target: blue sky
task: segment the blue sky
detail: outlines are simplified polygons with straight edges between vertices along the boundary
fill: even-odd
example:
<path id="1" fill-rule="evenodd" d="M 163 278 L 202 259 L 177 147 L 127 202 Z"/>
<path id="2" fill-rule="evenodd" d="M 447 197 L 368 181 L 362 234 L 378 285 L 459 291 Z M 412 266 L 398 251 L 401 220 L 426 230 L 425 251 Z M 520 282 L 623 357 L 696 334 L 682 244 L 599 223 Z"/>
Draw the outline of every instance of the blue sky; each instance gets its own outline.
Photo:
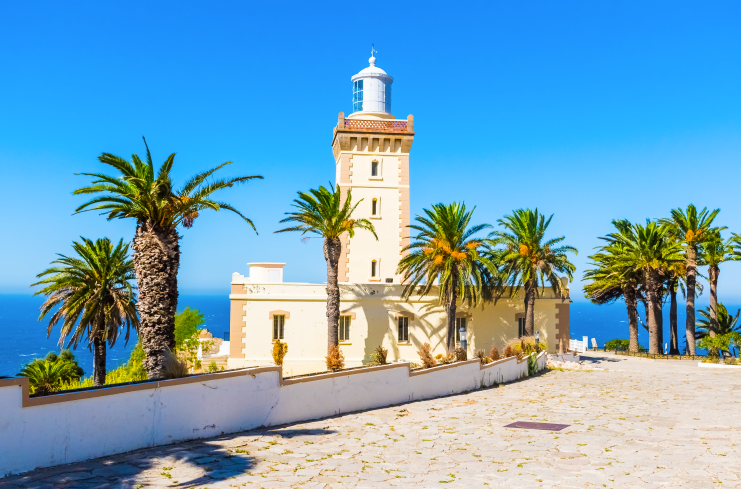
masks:
<path id="1" fill-rule="evenodd" d="M 127 157 L 144 151 L 140 136 L 145 135 L 158 163 L 176 151 L 175 176 L 180 179 L 224 161 L 234 161 L 224 175 L 262 174 L 266 179 L 228 190 L 221 196 L 256 221 L 259 237 L 228 212 L 204 214 L 191 230 L 183 230 L 180 288 L 184 293 L 227 293 L 232 271 L 246 272 L 249 261 L 285 261 L 287 281 L 324 281 L 326 269 L 318 239 L 302 245 L 299 235 L 273 235 L 297 191 L 319 186 L 335 177 L 330 137 L 339 111 L 351 112 L 351 76 L 366 66 L 371 42 L 378 48 L 377 64 L 395 78 L 393 112 L 399 119 L 414 113 L 416 135 L 411 157 L 412 215 L 433 203 L 460 200 L 476 206 L 475 221 L 492 223 L 512 209 L 531 206 L 555 215 L 551 231 L 582 251 L 575 259 L 580 277 L 598 237 L 610 231 L 611 218 L 639 220 L 666 215 L 670 208 L 689 204 L 722 208 L 718 222 L 741 233 L 739 170 L 741 162 L 741 68 L 739 63 L 741 2 L 583 2 L 381 3 L 376 12 L 344 2 L 159 2 L 107 3 L 0 2 L 0 166 L 2 225 L 0 244 L 0 293 L 29 293 L 34 277 L 59 253 L 67 253 L 77 236 L 132 239 L 134 222 L 109 222 L 96 214 L 71 215 L 82 199 L 70 194 L 89 180 L 74 173 L 101 170 L 96 158 L 103 151 Z M 733 264 L 721 268 L 720 300 L 741 299 L 741 266 Z"/>

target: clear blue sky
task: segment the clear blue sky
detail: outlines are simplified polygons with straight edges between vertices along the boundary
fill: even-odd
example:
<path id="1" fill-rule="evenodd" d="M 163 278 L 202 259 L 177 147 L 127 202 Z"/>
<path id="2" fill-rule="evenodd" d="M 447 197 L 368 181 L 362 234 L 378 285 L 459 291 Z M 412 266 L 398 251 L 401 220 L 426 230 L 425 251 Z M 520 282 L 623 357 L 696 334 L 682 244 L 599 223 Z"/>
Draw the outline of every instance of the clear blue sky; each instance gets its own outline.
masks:
<path id="1" fill-rule="evenodd" d="M 433 203 L 461 200 L 476 207 L 476 221 L 491 223 L 516 207 L 534 207 L 556 215 L 550 228 L 582 251 L 575 260 L 581 277 L 588 255 L 615 218 L 638 220 L 666 215 L 670 208 L 689 204 L 722 208 L 719 222 L 741 233 L 739 170 L 741 163 L 741 46 L 741 2 L 380 2 L 377 12 L 348 2 L 128 2 L 0 2 L 0 167 L 2 222 L 0 241 L 0 293 L 27 293 L 35 275 L 79 236 L 132 239 L 133 221 L 109 222 L 95 214 L 71 215 L 82 199 L 70 194 L 89 180 L 73 173 L 102 170 L 95 157 L 104 151 L 127 157 L 144 151 L 140 136 L 146 136 L 157 162 L 177 151 L 175 175 L 181 179 L 212 165 L 231 160 L 225 175 L 262 174 L 266 179 L 226 191 L 222 197 L 256 221 L 259 237 L 229 212 L 205 214 L 183 233 L 180 284 L 183 293 L 227 293 L 232 271 L 246 272 L 249 261 L 285 261 L 287 281 L 325 281 L 325 267 L 319 239 L 303 245 L 298 235 L 273 235 L 296 192 L 334 179 L 331 137 L 338 111 L 351 112 L 351 76 L 366 66 L 372 41 L 378 50 L 378 65 L 395 78 L 393 111 L 399 119 L 414 113 L 416 136 L 411 156 L 412 214 Z M 723 266 L 720 281 L 720 300 L 741 298 L 741 266 Z"/>

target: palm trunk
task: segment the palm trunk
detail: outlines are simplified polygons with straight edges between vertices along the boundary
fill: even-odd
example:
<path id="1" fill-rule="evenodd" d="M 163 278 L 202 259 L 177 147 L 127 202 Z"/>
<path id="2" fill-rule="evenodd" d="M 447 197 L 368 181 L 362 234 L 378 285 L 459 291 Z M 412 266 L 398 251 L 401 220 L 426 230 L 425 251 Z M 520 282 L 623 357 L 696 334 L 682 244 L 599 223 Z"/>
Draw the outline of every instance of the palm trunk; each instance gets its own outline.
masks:
<path id="1" fill-rule="evenodd" d="M 536 289 L 537 285 L 535 282 L 534 270 L 526 287 L 525 296 L 525 311 L 526 315 L 525 320 L 525 332 L 526 336 L 534 336 L 535 327 L 534 324 L 534 310 Z"/>
<path id="2" fill-rule="evenodd" d="M 447 348 L 448 352 L 454 351 L 456 347 L 455 336 L 457 301 L 457 291 L 458 271 L 454 268 L 451 274 L 451 279 L 445 291 L 445 306 L 447 317 Z"/>
<path id="3" fill-rule="evenodd" d="M 177 309 L 178 297 L 177 278 L 180 254 L 178 232 L 174 229 L 164 229 L 149 221 L 138 224 L 132 246 L 134 251 L 133 258 L 139 293 L 138 302 L 138 310 L 140 317 L 140 336 L 146 355 L 143 365 L 150 379 L 158 379 L 164 376 L 163 365 L 166 351 L 174 349 L 175 345 L 174 332 L 174 317 Z"/>
<path id="4" fill-rule="evenodd" d="M 661 285 L 658 274 L 655 270 L 651 269 L 645 272 L 646 292 L 646 298 L 648 306 L 647 317 L 649 332 L 649 353 L 654 354 L 659 353 L 658 336 L 659 319 L 661 312 L 659 292 L 658 291 Z"/>
<path id="5" fill-rule="evenodd" d="M 715 337 L 718 331 L 717 308 L 717 285 L 719 273 L 720 271 L 718 265 L 711 265 L 708 269 L 709 280 L 710 284 L 710 327 L 709 333 L 711 337 Z"/>
<path id="6" fill-rule="evenodd" d="M 677 283 L 675 279 L 670 285 L 670 339 L 669 354 L 675 355 L 680 354 L 678 345 L 677 314 L 677 292 L 676 287 Z"/>
<path id="7" fill-rule="evenodd" d="M 105 385 L 106 375 L 106 357 L 107 353 L 105 340 L 102 339 L 96 336 L 93 340 L 93 352 L 94 356 L 93 361 L 93 382 L 95 386 L 100 386 Z"/>
<path id="8" fill-rule="evenodd" d="M 688 352 L 691 356 L 696 354 L 695 341 L 695 298 L 696 276 L 696 260 L 697 250 L 695 246 L 689 246 L 686 251 L 687 268 L 686 271 L 686 284 L 687 288 L 686 293 L 686 336 Z"/>
<path id="9" fill-rule="evenodd" d="M 327 263 L 327 303 L 326 314 L 328 322 L 328 355 L 331 348 L 339 345 L 338 329 L 340 306 L 340 295 L 338 283 L 338 267 L 341 250 L 341 243 L 340 239 L 335 239 L 325 238 L 323 248 L 325 259 Z"/>
<path id="10" fill-rule="evenodd" d="M 634 285 L 624 287 L 623 292 L 626 306 L 629 320 L 629 327 L 630 343 L 629 350 L 632 352 L 637 352 L 639 345 L 638 338 L 637 309 L 636 290 Z"/>
<path id="11" fill-rule="evenodd" d="M 663 321 L 663 307 L 664 299 L 661 285 L 657 292 L 657 314 L 656 318 L 657 322 L 657 332 L 656 330 L 658 353 L 663 353 L 664 351 Z"/>

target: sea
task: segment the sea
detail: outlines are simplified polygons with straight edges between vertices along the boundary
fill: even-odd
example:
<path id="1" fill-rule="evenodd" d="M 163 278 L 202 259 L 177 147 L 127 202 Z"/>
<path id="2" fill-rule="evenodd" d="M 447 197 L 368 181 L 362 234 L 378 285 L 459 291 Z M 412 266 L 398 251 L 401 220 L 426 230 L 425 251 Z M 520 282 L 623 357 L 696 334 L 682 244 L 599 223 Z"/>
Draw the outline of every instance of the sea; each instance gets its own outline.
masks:
<path id="1" fill-rule="evenodd" d="M 59 352 L 59 326 L 55 327 L 47 337 L 47 321 L 38 321 L 39 310 L 44 298 L 26 295 L 0 295 L 0 376 L 15 376 L 25 364 L 36 358 L 42 358 L 50 351 Z M 570 333 L 572 338 L 580 339 L 584 336 L 595 339 L 601 348 L 606 341 L 617 338 L 628 339 L 629 335 L 626 309 L 623 302 L 603 305 L 574 301 L 571 305 Z M 189 307 L 200 310 L 206 321 L 205 326 L 215 337 L 224 338 L 229 331 L 229 311 L 230 303 L 227 292 L 223 295 L 180 295 L 178 309 Z M 132 331 L 128 343 L 121 338 L 107 353 L 107 369 L 113 369 L 125 363 L 137 341 L 136 334 Z M 82 344 L 74 352 L 78 362 L 88 376 L 92 373 L 92 352 Z M 680 342 L 680 350 L 684 351 L 684 326 L 685 322 L 684 303 L 680 302 L 678 310 L 678 326 Z M 669 342 L 669 313 L 667 305 L 664 309 L 664 341 Z M 648 332 L 639 325 L 639 343 L 648 348 Z M 727 308 L 735 315 L 740 306 L 726 304 Z M 704 308 L 708 304 L 698 301 L 697 309 Z M 639 306 L 639 314 L 645 322 L 643 307 Z"/>

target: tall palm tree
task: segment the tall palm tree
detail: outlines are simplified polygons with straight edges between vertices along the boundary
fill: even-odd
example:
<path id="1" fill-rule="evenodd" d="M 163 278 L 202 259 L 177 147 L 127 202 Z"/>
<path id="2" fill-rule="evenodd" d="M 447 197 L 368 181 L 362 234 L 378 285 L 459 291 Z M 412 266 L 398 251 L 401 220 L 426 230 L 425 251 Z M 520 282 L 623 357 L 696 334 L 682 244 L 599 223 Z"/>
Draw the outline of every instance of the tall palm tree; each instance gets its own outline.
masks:
<path id="1" fill-rule="evenodd" d="M 482 239 L 474 236 L 491 225 L 486 224 L 470 225 L 474 209 L 467 211 L 464 203 L 441 204 L 433 204 L 431 209 L 424 209 L 425 216 L 417 215 L 414 220 L 418 223 L 407 226 L 417 232 L 412 242 L 401 251 L 405 254 L 399 262 L 397 273 L 403 274 L 405 286 L 401 296 L 406 299 L 415 294 L 426 295 L 439 284 L 438 301 L 445 307 L 447 318 L 447 333 L 446 344 L 449 352 L 455 349 L 455 322 L 458 299 L 469 306 L 474 306 L 484 301 L 492 300 L 495 287 L 496 267 L 494 262 L 480 253 Z"/>
<path id="2" fill-rule="evenodd" d="M 684 255 L 686 272 L 685 278 L 686 286 L 686 335 L 689 354 L 695 355 L 695 343 L 691 340 L 694 336 L 695 326 L 695 309 L 697 262 L 698 247 L 708 239 L 712 226 L 712 222 L 720 211 L 720 208 L 710 212 L 704 207 L 699 213 L 694 205 L 690 204 L 686 210 L 679 208 L 671 210 L 671 217 L 666 219 L 659 219 L 660 223 L 668 226 L 671 234 L 683 243 L 685 251 Z"/>
<path id="3" fill-rule="evenodd" d="M 93 345 L 94 363 L 93 380 L 95 385 L 104 385 L 106 376 L 106 343 L 113 347 L 121 329 L 125 328 L 125 340 L 128 341 L 131 326 L 138 331 L 139 325 L 136 308 L 136 298 L 130 282 L 135 278 L 132 261 L 128 259 L 128 246 L 121 239 L 115 249 L 108 238 L 98 239 L 94 244 L 90 239 L 82 238 L 82 243 L 73 242 L 73 248 L 80 258 L 63 256 L 51 263 L 56 265 L 40 273 L 36 278 L 44 278 L 33 285 L 44 285 L 35 295 L 43 294 L 48 297 L 41 307 L 40 321 L 56 308 L 51 315 L 47 329 L 47 337 L 51 334 L 53 327 L 61 321 L 60 346 L 70 336 L 67 347 L 76 348 L 81 340 Z"/>
<path id="4" fill-rule="evenodd" d="M 534 308 L 536 296 L 540 294 L 538 287 L 545 288 L 545 282 L 549 282 L 555 294 L 563 300 L 567 298 L 559 273 L 565 274 L 571 282 L 576 268 L 568 259 L 567 253 L 578 254 L 577 248 L 566 245 L 559 245 L 566 237 L 560 237 L 546 240 L 545 235 L 553 215 L 546 220 L 544 215 L 539 214 L 537 210 L 519 209 L 497 221 L 506 231 L 494 231 L 489 235 L 488 244 L 494 247 L 499 246 L 504 247 L 492 250 L 493 261 L 500 263 L 503 276 L 503 291 L 508 285 L 510 298 L 516 296 L 519 286 L 525 287 L 525 331 L 528 336 L 534 335 Z"/>
<path id="5" fill-rule="evenodd" d="M 634 353 L 639 350 L 638 330 L 637 295 L 639 286 L 642 282 L 642 274 L 635 272 L 633 268 L 620 259 L 626 252 L 626 246 L 621 242 L 609 237 L 602 237 L 608 244 L 598 248 L 599 252 L 589 257 L 595 268 L 586 270 L 583 279 L 592 281 L 584 286 L 585 297 L 589 298 L 594 304 L 607 304 L 621 298 L 624 300 L 628 314 L 629 334 L 630 341 L 629 350 Z M 631 235 L 633 226 L 626 220 L 612 220 L 618 235 Z M 623 236 L 622 240 L 631 238 Z"/>
<path id="6" fill-rule="evenodd" d="M 643 284 L 647 306 L 647 319 L 649 330 L 649 353 L 659 353 L 661 338 L 659 330 L 663 327 L 662 314 L 662 298 L 664 283 L 669 273 L 670 268 L 683 261 L 681 245 L 669 234 L 668 226 L 649 220 L 645 225 L 633 225 L 633 232 L 629 234 L 625 233 L 614 233 L 608 236 L 625 245 L 625 253 L 619 259 L 619 265 L 643 274 Z"/>
<path id="7" fill-rule="evenodd" d="M 147 356 L 144 365 L 151 379 L 163 378 L 163 366 L 167 351 L 175 348 L 174 333 L 174 320 L 178 299 L 177 276 L 180 259 L 178 225 L 190 229 L 203 210 L 228 210 L 237 214 L 254 230 L 253 222 L 228 204 L 210 199 L 213 192 L 262 176 L 248 176 L 226 179 L 209 180 L 212 174 L 232 162 L 225 163 L 194 176 L 177 190 L 171 177 L 175 154 L 171 154 L 156 171 L 145 139 L 146 155 L 145 163 L 134 153 L 131 162 L 105 152 L 97 159 L 120 173 L 114 176 L 98 173 L 81 173 L 94 178 L 91 186 L 77 189 L 74 194 L 101 194 L 78 207 L 77 212 L 100 210 L 109 219 L 133 219 L 137 221 L 136 233 L 132 243 L 134 264 L 139 292 L 138 310 L 141 317 L 141 341 Z"/>
<path id="8" fill-rule="evenodd" d="M 670 296 L 670 331 L 669 354 L 674 355 L 680 354 L 678 343 L 677 304 L 677 292 L 680 287 L 684 294 L 684 285 L 683 283 L 686 272 L 684 262 L 669 266 L 669 272 L 665 286 Z"/>
<path id="9" fill-rule="evenodd" d="M 717 309 L 717 284 L 720 271 L 719 264 L 729 261 L 737 261 L 741 260 L 741 250 L 733 238 L 723 241 L 721 237 L 720 231 L 713 230 L 710 234 L 710 238 L 700 245 L 698 260 L 699 264 L 708 266 L 708 280 L 710 284 L 710 299 L 709 312 L 710 322 L 708 331 L 711 337 L 714 337 L 718 328 Z"/>
<path id="10" fill-rule="evenodd" d="M 351 192 L 349 189 L 344 199 L 339 185 L 337 185 L 334 192 L 322 186 L 317 189 L 312 189 L 308 192 L 298 192 L 299 198 L 294 200 L 293 206 L 299 211 L 285 213 L 288 217 L 284 218 L 280 223 L 295 222 L 299 225 L 275 231 L 277 233 L 295 231 L 314 234 L 324 239 L 323 251 L 327 266 L 327 286 L 328 352 L 339 344 L 338 328 L 340 307 L 340 293 L 338 283 L 338 268 L 341 251 L 341 236 L 346 232 L 351 239 L 358 228 L 370 231 L 378 239 L 373 225 L 368 219 L 353 219 L 352 215 L 362 199 L 353 205 Z"/>

